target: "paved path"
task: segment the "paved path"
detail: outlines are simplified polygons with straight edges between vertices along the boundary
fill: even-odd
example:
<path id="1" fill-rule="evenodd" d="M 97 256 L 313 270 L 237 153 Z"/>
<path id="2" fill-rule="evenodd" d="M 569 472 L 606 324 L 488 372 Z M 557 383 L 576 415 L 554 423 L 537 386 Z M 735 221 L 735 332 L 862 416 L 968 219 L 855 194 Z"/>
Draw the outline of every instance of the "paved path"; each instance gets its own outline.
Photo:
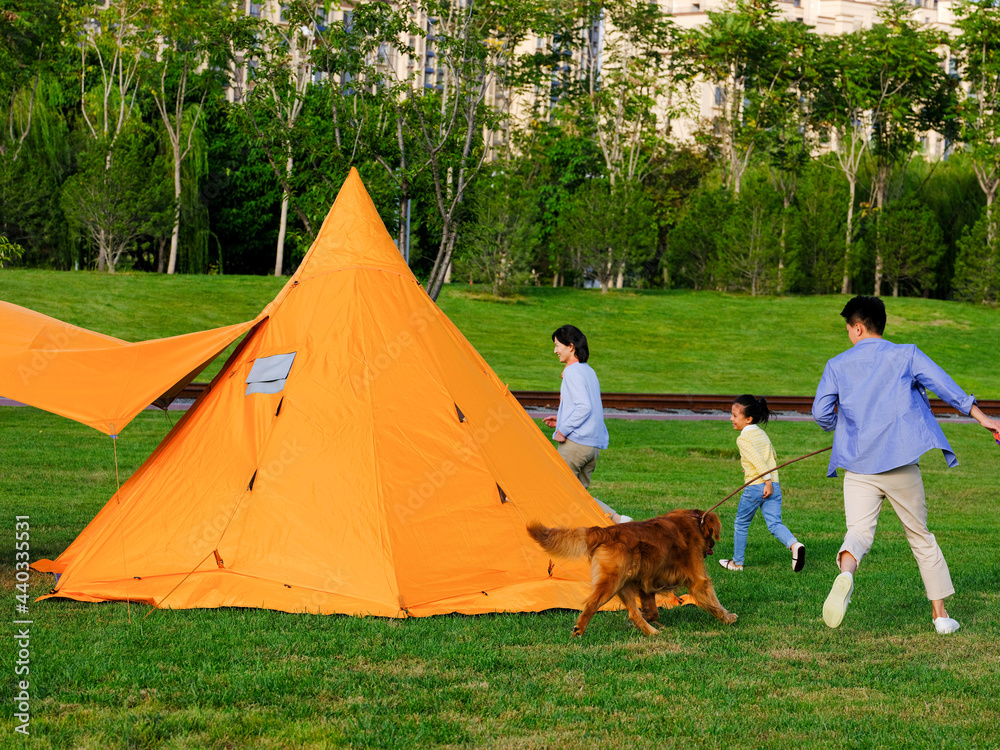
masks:
<path id="1" fill-rule="evenodd" d="M 627 412 L 610 409 L 605 409 L 604 415 L 606 419 L 642 420 L 661 421 L 729 421 L 729 414 L 721 411 L 707 412 L 687 412 L 683 411 L 671 412 L 631 411 Z M 776 417 L 783 421 L 812 421 L 811 415 L 794 412 L 781 412 Z M 938 420 L 953 423 L 976 423 L 974 419 L 957 414 L 953 415 L 938 415 Z M 554 410 L 530 408 L 526 410 L 532 417 L 555 416 Z M 167 408 L 171 411 L 186 411 L 193 402 L 177 400 Z M 13 400 L 0 397 L 0 407 L 9 407 L 24 406 L 24 404 Z M 146 410 L 158 410 L 158 408 L 150 406 Z"/>

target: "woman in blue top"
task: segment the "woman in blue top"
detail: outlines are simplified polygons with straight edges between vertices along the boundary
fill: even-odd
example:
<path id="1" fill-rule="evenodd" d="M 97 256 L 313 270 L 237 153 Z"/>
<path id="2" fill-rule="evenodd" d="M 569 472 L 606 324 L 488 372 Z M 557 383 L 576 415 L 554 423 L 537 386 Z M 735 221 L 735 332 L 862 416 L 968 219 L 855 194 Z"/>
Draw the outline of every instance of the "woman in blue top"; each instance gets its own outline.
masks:
<path id="1" fill-rule="evenodd" d="M 609 446 L 609 434 L 604 423 L 599 381 L 593 369 L 587 363 L 589 352 L 586 336 L 575 326 L 565 325 L 553 332 L 554 352 L 564 365 L 560 395 L 560 403 L 557 416 L 544 418 L 543 422 L 555 431 L 553 438 L 558 444 L 558 452 L 573 471 L 584 487 L 588 488 L 600 452 Z M 630 521 L 629 517 L 621 516 L 604 504 L 597 501 L 614 522 Z"/>

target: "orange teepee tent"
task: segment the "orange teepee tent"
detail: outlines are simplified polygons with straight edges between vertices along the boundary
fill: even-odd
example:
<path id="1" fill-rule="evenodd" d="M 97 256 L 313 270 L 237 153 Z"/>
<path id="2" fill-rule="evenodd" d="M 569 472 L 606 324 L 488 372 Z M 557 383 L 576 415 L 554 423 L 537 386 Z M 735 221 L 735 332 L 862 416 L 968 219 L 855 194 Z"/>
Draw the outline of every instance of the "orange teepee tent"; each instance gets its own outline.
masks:
<path id="1" fill-rule="evenodd" d="M 35 566 L 61 574 L 53 595 L 87 601 L 131 599 L 169 608 L 245 606 L 291 611 L 407 616 L 578 608 L 590 589 L 586 564 L 554 564 L 526 534 L 525 522 L 535 517 L 549 525 L 605 525 L 608 521 L 547 440 L 491 369 L 420 287 L 395 248 L 357 174 L 352 170 L 308 255 L 206 391 L 150 457 L 61 556 Z"/>

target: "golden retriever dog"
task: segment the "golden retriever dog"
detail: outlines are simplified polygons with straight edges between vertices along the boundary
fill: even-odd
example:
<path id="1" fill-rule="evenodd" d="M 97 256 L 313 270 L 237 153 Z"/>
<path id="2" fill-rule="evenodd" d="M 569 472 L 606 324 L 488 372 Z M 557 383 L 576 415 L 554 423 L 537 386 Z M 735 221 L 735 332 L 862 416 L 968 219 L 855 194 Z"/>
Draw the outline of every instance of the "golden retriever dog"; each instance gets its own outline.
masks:
<path id="1" fill-rule="evenodd" d="M 721 534 L 721 521 L 715 513 L 695 510 L 675 510 L 644 522 L 635 521 L 607 527 L 548 528 L 533 520 L 527 526 L 528 532 L 541 547 L 554 556 L 571 559 L 586 557 L 591 563 L 593 589 L 571 633 L 575 637 L 582 636 L 590 620 L 597 610 L 616 595 L 625 604 L 631 622 L 647 636 L 660 632 L 650 624 L 659 618 L 655 594 L 686 587 L 698 606 L 728 625 L 738 617 L 724 608 L 719 601 L 705 567 L 705 556 L 710 555 Z M 636 605 L 637 598 L 641 603 L 641 613 Z"/>

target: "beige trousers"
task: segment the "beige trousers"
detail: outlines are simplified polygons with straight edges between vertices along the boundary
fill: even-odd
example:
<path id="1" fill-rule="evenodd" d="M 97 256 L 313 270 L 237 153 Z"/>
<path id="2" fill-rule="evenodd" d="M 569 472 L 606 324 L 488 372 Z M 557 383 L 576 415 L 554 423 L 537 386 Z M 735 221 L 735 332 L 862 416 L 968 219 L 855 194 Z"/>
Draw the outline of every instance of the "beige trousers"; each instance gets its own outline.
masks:
<path id="1" fill-rule="evenodd" d="M 918 465 L 909 465 L 875 475 L 857 474 L 845 470 L 844 483 L 845 513 L 847 525 L 847 532 L 837 557 L 838 561 L 842 552 L 849 552 L 859 563 L 871 548 L 883 499 L 888 499 L 900 520 L 922 577 L 928 599 L 934 601 L 952 595 L 954 591 L 947 564 L 933 534 L 928 530 L 926 498 Z"/>
<path id="2" fill-rule="evenodd" d="M 589 488 L 590 481 L 600 452 L 598 448 L 583 445 L 567 439 L 556 446 L 560 455 L 576 475 L 584 488 Z"/>

